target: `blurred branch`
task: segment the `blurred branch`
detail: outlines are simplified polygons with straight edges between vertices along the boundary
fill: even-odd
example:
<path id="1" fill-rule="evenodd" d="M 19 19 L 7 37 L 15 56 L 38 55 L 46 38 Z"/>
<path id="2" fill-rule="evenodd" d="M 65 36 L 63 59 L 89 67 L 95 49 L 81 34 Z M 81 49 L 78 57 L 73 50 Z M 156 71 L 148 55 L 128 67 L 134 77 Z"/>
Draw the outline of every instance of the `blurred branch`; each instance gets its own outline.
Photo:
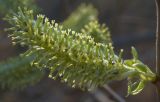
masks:
<path id="1" fill-rule="evenodd" d="M 102 87 L 104 91 L 105 90 L 109 95 L 105 95 L 105 93 L 104 93 L 99 89 L 97 89 L 94 91 L 92 93 L 96 99 L 100 102 L 127 102 L 113 90 L 106 84 Z M 113 99 L 110 99 L 109 96 L 113 97 Z"/>
<path id="2" fill-rule="evenodd" d="M 96 89 L 96 90 L 92 92 L 92 94 L 98 102 L 115 102 L 112 100 L 106 95 L 101 91 L 98 89 Z"/>
<path id="3" fill-rule="evenodd" d="M 159 78 L 160 72 L 160 52 L 159 54 L 160 48 L 160 33 L 159 35 L 160 31 L 160 25 L 159 27 L 160 21 L 160 9 L 159 11 L 160 7 L 159 8 L 160 4 L 160 0 L 156 0 L 156 8 L 157 12 L 156 10 L 157 14 L 157 23 L 156 38 L 156 67 L 157 77 L 158 75 L 157 80 L 156 78 L 154 85 L 155 83 L 158 93 L 158 97 L 160 100 L 159 96 L 160 98 L 160 76 Z"/>
<path id="4" fill-rule="evenodd" d="M 159 35 L 160 31 L 160 25 L 159 27 L 160 21 L 160 12 L 159 8 L 160 4 L 160 0 L 156 0 L 157 16 L 157 25 L 156 38 L 156 70 L 158 75 L 160 75 L 160 62 L 159 64 L 160 60 L 160 52 L 159 54 L 160 48 L 160 33 Z"/>
<path id="5" fill-rule="evenodd" d="M 119 102 L 126 102 L 123 98 L 118 95 L 115 91 L 111 89 L 108 85 L 104 85 L 103 88 L 109 92 L 107 93 L 109 93 Z"/>

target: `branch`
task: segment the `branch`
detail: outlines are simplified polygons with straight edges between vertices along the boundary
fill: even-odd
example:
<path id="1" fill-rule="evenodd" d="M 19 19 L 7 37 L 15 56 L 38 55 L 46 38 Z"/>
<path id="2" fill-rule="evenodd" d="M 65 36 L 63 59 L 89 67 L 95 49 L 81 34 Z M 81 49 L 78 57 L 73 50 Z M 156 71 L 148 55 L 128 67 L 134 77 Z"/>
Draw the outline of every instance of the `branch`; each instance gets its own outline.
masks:
<path id="1" fill-rule="evenodd" d="M 108 93 L 109 93 L 119 102 L 127 102 L 121 97 L 113 90 L 107 85 L 105 84 L 103 87 L 104 89 L 108 91 Z"/>
<path id="2" fill-rule="evenodd" d="M 160 75 L 160 62 L 159 64 L 160 60 L 160 52 L 159 54 L 160 48 L 160 33 L 159 35 L 160 31 L 160 25 L 159 27 L 160 21 L 160 12 L 159 8 L 160 4 L 160 0 L 156 0 L 156 4 L 157 14 L 157 25 L 156 38 L 156 70 L 158 75 Z"/>
<path id="3" fill-rule="evenodd" d="M 159 54 L 160 48 L 160 41 L 159 43 L 160 39 L 160 33 L 159 35 L 160 31 L 160 25 L 159 27 L 160 21 L 160 9 L 159 11 L 160 7 L 159 9 L 160 5 L 160 0 L 155 0 L 156 6 L 156 8 L 157 12 L 156 10 L 157 14 L 157 22 L 156 37 L 156 67 L 157 77 L 155 81 L 155 82 L 152 83 L 155 84 L 155 85 L 157 89 L 158 95 L 158 99 L 160 95 L 160 76 L 159 78 L 160 72 L 160 62 L 159 64 L 160 60 L 160 52 Z"/>
<path id="4" fill-rule="evenodd" d="M 127 102 L 121 97 L 113 90 L 106 84 L 101 88 L 104 90 L 105 90 L 105 92 L 109 93 L 107 95 L 101 90 L 97 88 L 96 90 L 92 91 L 91 90 L 91 94 L 93 94 L 96 99 L 100 102 L 116 102 L 114 101 L 119 102 Z M 109 98 L 110 96 L 113 97 L 111 101 L 111 98 Z"/>

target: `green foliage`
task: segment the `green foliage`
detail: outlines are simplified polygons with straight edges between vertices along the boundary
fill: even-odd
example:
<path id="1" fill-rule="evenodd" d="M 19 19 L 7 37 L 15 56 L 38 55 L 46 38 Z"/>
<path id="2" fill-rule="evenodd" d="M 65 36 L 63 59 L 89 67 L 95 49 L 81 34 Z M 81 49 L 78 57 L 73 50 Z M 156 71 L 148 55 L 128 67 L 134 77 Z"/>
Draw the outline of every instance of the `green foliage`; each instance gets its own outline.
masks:
<path id="1" fill-rule="evenodd" d="M 111 43 L 110 33 L 108 29 L 105 25 L 106 24 L 101 25 L 99 24 L 98 19 L 98 14 L 96 9 L 91 5 L 82 4 L 74 11 L 73 12 L 62 24 L 64 29 L 71 29 L 77 32 L 81 32 L 82 34 L 86 34 L 93 37 L 95 41 L 96 42 L 107 43 Z"/>
<path id="2" fill-rule="evenodd" d="M 99 21 L 95 20 L 93 21 L 92 21 L 85 25 L 83 29 L 80 31 L 84 34 L 86 34 L 93 37 L 95 42 L 105 43 L 106 44 L 111 43 L 111 39 L 109 30 L 108 29 L 103 23 L 102 27 L 98 22 Z"/>
<path id="3" fill-rule="evenodd" d="M 146 83 L 147 85 L 147 82 L 154 81 L 156 76 L 155 75 L 150 69 L 149 67 L 145 65 L 140 61 L 138 59 L 138 54 L 134 47 L 132 47 L 132 51 L 131 51 L 133 56 L 133 60 L 125 60 L 124 62 L 128 67 L 133 68 L 139 73 L 132 74 L 134 75 L 129 75 L 128 78 L 128 95 L 135 95 L 139 93 L 141 91 L 142 91 L 145 86 Z"/>
<path id="4" fill-rule="evenodd" d="M 97 10 L 91 5 L 81 4 L 76 10 L 72 12 L 72 13 L 62 24 L 65 29 L 68 29 L 69 28 L 75 31 L 80 32 L 82 27 L 85 27 L 83 26 L 94 20 L 97 20 L 97 15 L 98 17 Z"/>
<path id="5" fill-rule="evenodd" d="M 0 0 L 0 13 L 2 14 L 6 14 L 7 12 L 7 14 L 11 12 L 19 10 L 16 8 L 19 6 L 23 7 L 27 7 L 36 11 L 38 10 L 36 5 L 34 5 L 34 0 Z"/>
<path id="6" fill-rule="evenodd" d="M 22 45 L 27 45 L 30 47 L 28 51 L 28 55 L 33 52 L 37 52 L 37 58 L 34 62 L 33 64 L 41 68 L 46 67 L 50 69 L 51 71 L 50 76 L 54 77 L 58 76 L 62 77 L 62 81 L 67 81 L 72 86 L 76 86 L 80 87 L 85 88 L 87 84 L 94 86 L 101 84 L 102 85 L 107 81 L 115 80 L 117 79 L 121 79 L 121 73 L 125 72 L 126 70 L 120 66 L 121 64 L 118 59 L 115 55 L 111 43 L 106 45 L 101 43 L 95 43 L 93 38 L 92 37 L 85 34 L 77 33 L 75 31 L 67 30 L 63 30 L 62 27 L 53 21 L 49 22 L 47 18 L 44 18 L 44 16 L 40 15 L 37 16 L 37 20 L 34 20 L 33 13 L 31 10 L 27 10 L 25 9 L 24 11 L 20 9 L 18 13 L 19 14 L 14 14 L 14 16 L 10 18 L 9 16 L 8 20 L 11 25 L 17 25 L 9 29 L 13 32 L 9 35 L 12 37 L 13 42 L 18 43 Z M 57 71 L 56 75 L 54 75 L 55 70 L 56 71 Z M 72 73 L 74 72 L 79 72 L 77 73 Z"/>
<path id="7" fill-rule="evenodd" d="M 40 71 L 36 69 L 32 66 L 30 64 L 35 56 L 36 55 L 32 55 L 24 58 L 21 56 L 10 59 L 4 62 L 0 63 L 0 84 L 1 88 L 14 89 L 21 89 L 27 86 L 37 83 L 43 76 L 43 71 Z M 19 6 L 24 7 L 24 6 L 32 9 L 36 11 L 37 12 L 39 11 L 37 6 L 33 3 L 35 1 L 33 0 L 0 0 L 0 12 L 4 17 L 4 15 L 8 15 L 8 16 L 12 14 L 12 12 L 16 12 L 18 11 L 17 7 Z"/>
<path id="8" fill-rule="evenodd" d="M 94 35 L 93 31 L 98 34 L 101 33 L 103 37 L 107 33 L 108 29 L 102 26 L 102 27 L 96 22 L 91 22 L 88 26 L 92 26 L 90 32 L 88 27 L 83 28 L 82 33 L 79 33 L 73 30 L 64 28 L 53 21 L 54 20 L 50 21 L 42 15 L 38 15 L 34 20 L 33 12 L 32 10 L 22 9 L 19 8 L 19 12 L 7 17 L 8 22 L 13 26 L 7 30 L 9 30 L 11 34 L 10 35 L 14 43 L 29 46 L 29 50 L 25 54 L 24 56 L 29 56 L 33 54 L 31 53 L 36 53 L 36 59 L 31 63 L 38 68 L 49 68 L 50 72 L 49 77 L 54 79 L 60 76 L 62 82 L 66 82 L 73 87 L 88 88 L 96 87 L 100 85 L 100 86 L 108 82 L 115 80 L 121 80 L 128 77 L 129 83 L 128 93 L 133 95 L 139 93 L 144 87 L 146 82 L 151 81 L 155 79 L 155 74 L 151 72 L 149 68 L 140 61 L 138 59 L 138 55 L 135 49 L 132 48 L 133 59 L 125 60 L 122 59 L 122 50 L 118 57 L 114 52 L 113 47 L 109 40 L 106 42 L 99 43 L 100 39 L 102 38 L 101 35 Z M 137 84 L 135 85 L 131 81 L 136 80 Z M 98 25 L 95 27 L 93 27 L 93 24 Z"/>
<path id="9" fill-rule="evenodd" d="M 13 26 L 7 30 L 11 31 L 9 35 L 12 38 L 13 44 L 19 44 L 23 46 L 28 46 L 29 48 L 22 56 L 9 60 L 0 64 L 0 86 L 4 88 L 14 89 L 20 87 L 22 88 L 28 85 L 38 82 L 42 78 L 44 69 L 46 68 L 50 69 L 49 77 L 55 79 L 58 77 L 60 77 L 62 81 L 67 83 L 73 87 L 79 87 L 83 89 L 87 88 L 88 89 L 103 85 L 107 82 L 117 80 L 128 79 L 128 95 L 134 95 L 139 93 L 145 86 L 149 82 L 155 80 L 155 74 L 144 64 L 138 60 L 138 54 L 136 50 L 132 46 L 132 51 L 133 59 L 122 60 L 123 50 L 120 51 L 119 55 L 115 55 L 112 43 L 108 29 L 105 25 L 100 25 L 97 18 L 97 10 L 91 5 L 87 5 L 83 4 L 76 10 L 63 22 L 59 25 L 53 21 L 49 21 L 49 19 L 44 17 L 44 15 L 39 15 L 35 18 L 32 10 L 22 9 L 21 8 L 17 9 L 17 6 L 30 8 L 35 10 L 37 8 L 32 4 L 32 0 L 0 0 L 0 7 L 1 13 L 5 14 L 5 13 L 9 14 L 5 19 Z"/>
<path id="10" fill-rule="evenodd" d="M 29 85 L 32 85 L 40 80 L 44 74 L 43 71 L 41 71 L 37 69 L 30 65 L 30 62 L 34 59 L 34 55 L 30 55 L 32 56 L 26 57 L 22 56 L 10 59 L 5 62 L 1 62 L 0 65 L 0 86 L 1 88 L 14 89 L 21 89 Z"/>
<path id="11" fill-rule="evenodd" d="M 77 20 L 71 23 L 77 24 L 75 23 L 80 22 L 83 20 L 83 23 L 86 24 L 90 21 L 96 18 L 97 14 L 96 13 L 95 14 L 96 10 L 91 8 L 94 8 L 90 5 L 88 6 L 83 4 L 81 7 L 86 8 L 87 11 L 83 12 L 81 12 L 84 11 L 84 9 L 83 9 L 76 10 L 75 11 L 74 13 L 76 14 L 80 14 L 81 16 L 80 15 L 79 20 Z M 19 83 L 15 81 L 17 80 L 8 80 L 9 82 L 6 81 L 3 85 L 3 87 L 7 87 L 11 89 L 15 89 L 16 88 L 16 84 Z M 7 74 L 9 75 L 13 75 L 13 74 L 15 75 L 20 74 L 21 76 L 21 73 L 25 74 L 25 72 L 26 71 L 29 69 L 27 68 L 23 68 L 25 69 L 21 71 L 19 71 L 18 72 L 18 68 L 13 65 L 12 67 L 13 70 L 14 68 L 14 72 L 10 73 Z M 27 84 L 28 83 L 32 83 L 32 79 L 28 78 L 27 80 L 22 77 L 21 81 L 22 79 L 24 83 L 26 82 L 26 83 L 26 85 L 24 84 L 19 84 L 19 88 L 20 86 L 21 88 L 26 86 L 29 85 L 30 84 Z M 26 3 L 31 3 L 29 2 L 25 2 L 25 4 L 24 4 L 24 1 L 22 0 L 21 2 L 17 2 L 17 1 L 14 2 L 16 6 L 17 5 L 21 5 L 22 7 L 22 4 L 27 5 L 26 4 L 29 5 Z M 3 5 L 0 7 L 4 6 L 7 6 L 8 3 L 9 5 L 11 1 L 6 1 L 8 0 L 4 1 L 0 4 Z M 39 72 L 36 73 L 37 70 L 33 70 L 36 71 L 32 73 L 34 78 L 38 78 L 37 80 L 38 80 L 43 76 L 38 77 L 34 77 L 34 73 L 35 75 L 36 76 Z M 14 64 L 14 63 L 12 63 L 15 59 L 16 62 L 17 60 L 17 58 L 14 59 L 13 57 L 11 62 L 11 63 Z M 5 72 L 4 75 L 2 73 L 1 77 L 2 75 L 4 79 L 6 77 Z M 16 76 L 12 76 L 12 79 L 16 79 L 17 78 Z M 6 10 L 4 11 L 6 12 L 10 12 L 10 10 L 8 9 Z M 25 57 L 29 57 L 33 56 L 32 57 L 34 56 L 35 58 L 35 55 L 30 55 L 32 56 L 27 56 Z M 9 67 L 8 69 L 5 70 L 8 70 L 9 73 L 10 71 Z M 7 61 L 8 63 L 5 63 L 8 65 L 9 62 L 10 61 Z M 70 18 L 67 19 L 72 19 L 71 17 L 72 17 L 71 15 L 70 17 Z M 28 61 L 31 63 L 32 61 L 33 60 Z M 89 20 L 87 20 L 83 19 L 86 18 Z M 1 79 L 2 83 L 4 80 Z M 16 12 L 17 10 L 15 9 L 14 11 Z M 29 65 L 28 67 L 30 68 L 31 66 Z M 23 64 L 20 65 L 23 67 Z M 11 84 L 6 84 L 6 83 L 10 83 Z M 26 74 L 26 76 L 28 75 L 30 74 Z M 3 68 L 3 66 L 0 67 Z M 38 81 L 35 82 L 35 83 L 38 82 Z M 28 73 L 29 72 L 31 71 L 28 71 Z M 13 6 L 12 4 L 11 6 Z M 19 63 L 21 63 L 20 61 Z M 4 63 L 3 65 L 5 65 Z M 22 71 L 23 71 L 24 71 L 23 73 Z M 7 78 L 9 78 L 8 76 Z M 93 12 L 90 12 L 91 11 Z"/>

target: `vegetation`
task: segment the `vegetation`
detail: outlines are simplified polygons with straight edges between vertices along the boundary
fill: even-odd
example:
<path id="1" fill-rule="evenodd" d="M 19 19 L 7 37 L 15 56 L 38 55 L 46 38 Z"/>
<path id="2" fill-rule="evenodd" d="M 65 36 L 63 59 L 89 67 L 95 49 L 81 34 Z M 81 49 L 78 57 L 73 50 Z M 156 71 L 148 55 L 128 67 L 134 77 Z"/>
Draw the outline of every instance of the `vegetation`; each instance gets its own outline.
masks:
<path id="1" fill-rule="evenodd" d="M 148 66 L 144 64 L 139 60 L 137 51 L 132 46 L 132 51 L 133 59 L 123 59 L 123 50 L 120 50 L 119 55 L 115 54 L 110 35 L 108 28 L 103 24 L 99 24 L 97 17 L 97 10 L 91 5 L 87 5 L 83 4 L 76 10 L 63 22 L 59 24 L 53 20 L 49 20 L 46 16 L 40 14 L 36 15 L 34 7 L 30 6 L 29 0 L 23 0 L 19 1 L 17 0 L 17 3 L 12 6 L 15 7 L 19 6 L 19 8 L 11 11 L 9 15 L 5 16 L 5 20 L 9 23 L 11 27 L 7 29 L 9 35 L 12 39 L 12 44 L 17 44 L 28 47 L 28 50 L 17 58 L 12 59 L 7 61 L 0 64 L 0 85 L 5 88 L 5 87 L 13 89 L 17 87 L 23 87 L 29 85 L 27 84 L 38 82 L 44 74 L 45 69 L 50 69 L 49 77 L 53 79 L 60 78 L 62 82 L 65 82 L 69 85 L 73 87 L 78 87 L 82 89 L 91 89 L 103 85 L 107 82 L 118 80 L 128 79 L 128 95 L 134 95 L 139 93 L 145 86 L 148 82 L 152 82 L 156 80 L 156 74 L 153 73 Z M 10 2 L 10 0 L 5 0 L 5 1 L 0 4 L 3 5 L 0 9 L 5 9 L 6 2 Z"/>

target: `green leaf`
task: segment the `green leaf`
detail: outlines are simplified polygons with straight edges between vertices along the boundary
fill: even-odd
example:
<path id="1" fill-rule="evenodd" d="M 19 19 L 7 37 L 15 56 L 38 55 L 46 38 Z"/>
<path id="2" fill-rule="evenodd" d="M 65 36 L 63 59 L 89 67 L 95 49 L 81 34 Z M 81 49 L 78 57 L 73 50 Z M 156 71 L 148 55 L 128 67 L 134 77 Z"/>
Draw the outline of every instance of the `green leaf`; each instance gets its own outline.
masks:
<path id="1" fill-rule="evenodd" d="M 128 95 L 126 96 L 131 95 L 136 95 L 141 92 L 144 88 L 146 83 L 144 80 L 141 80 L 139 83 L 137 82 L 132 83 L 131 80 L 127 83 L 129 83 L 128 86 Z"/>
<path id="2" fill-rule="evenodd" d="M 138 58 L 138 54 L 135 48 L 134 47 L 130 48 L 133 49 L 131 51 L 134 59 L 137 60 Z"/>
<path id="3" fill-rule="evenodd" d="M 135 95 L 141 92 L 145 86 L 145 81 L 141 80 L 143 81 L 140 81 L 140 82 L 137 87 L 137 88 L 132 91 L 132 95 Z"/>
<path id="4" fill-rule="evenodd" d="M 122 49 L 121 48 L 118 58 L 119 56 L 119 61 L 123 60 L 122 59 L 123 54 L 124 50 Z"/>
<path id="5" fill-rule="evenodd" d="M 141 73 L 146 73 L 147 71 L 147 66 L 142 63 L 135 63 L 134 65 L 133 63 L 134 69 L 135 67 L 137 71 Z"/>

